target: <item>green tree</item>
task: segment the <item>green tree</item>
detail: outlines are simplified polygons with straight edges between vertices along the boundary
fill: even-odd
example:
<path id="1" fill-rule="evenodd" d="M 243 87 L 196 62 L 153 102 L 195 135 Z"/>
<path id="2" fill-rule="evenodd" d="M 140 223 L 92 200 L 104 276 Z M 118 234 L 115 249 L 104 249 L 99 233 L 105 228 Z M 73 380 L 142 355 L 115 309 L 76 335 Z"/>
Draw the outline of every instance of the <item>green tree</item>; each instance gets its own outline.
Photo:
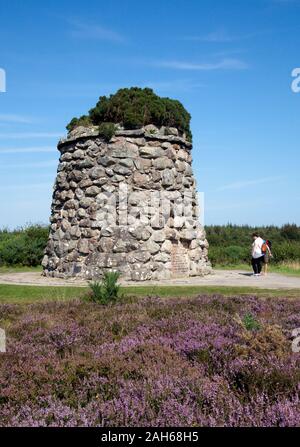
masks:
<path id="1" fill-rule="evenodd" d="M 151 88 L 143 88 L 133 87 L 118 90 L 115 94 L 108 96 L 101 96 L 95 107 L 90 110 L 88 115 L 84 115 L 78 119 L 74 117 L 66 128 L 71 131 L 75 126 L 92 124 L 100 126 L 103 123 L 119 123 L 127 129 L 132 129 L 139 128 L 148 124 L 153 124 L 157 126 L 176 127 L 181 134 L 185 133 L 187 138 L 191 140 L 192 136 L 190 128 L 190 115 L 179 101 L 168 98 L 162 98 L 155 94 Z"/>

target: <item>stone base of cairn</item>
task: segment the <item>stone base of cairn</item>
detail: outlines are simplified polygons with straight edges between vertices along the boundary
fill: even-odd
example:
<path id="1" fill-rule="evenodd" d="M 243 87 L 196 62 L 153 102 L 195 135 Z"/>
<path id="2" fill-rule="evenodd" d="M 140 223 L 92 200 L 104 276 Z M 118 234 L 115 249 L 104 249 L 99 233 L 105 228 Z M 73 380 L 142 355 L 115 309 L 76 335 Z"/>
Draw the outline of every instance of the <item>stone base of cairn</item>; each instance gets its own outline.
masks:
<path id="1" fill-rule="evenodd" d="M 208 258 L 208 245 L 203 227 L 199 224 L 196 189 L 191 164 L 191 144 L 183 137 L 179 137 L 176 128 L 158 128 L 150 125 L 138 130 L 118 130 L 108 143 L 98 135 L 96 128 L 78 127 L 57 145 L 61 155 L 53 196 L 50 234 L 42 265 L 46 276 L 63 278 L 76 277 L 91 279 L 100 278 L 105 271 L 118 270 L 124 279 L 138 281 L 155 279 L 159 280 L 208 274 L 212 271 Z"/>

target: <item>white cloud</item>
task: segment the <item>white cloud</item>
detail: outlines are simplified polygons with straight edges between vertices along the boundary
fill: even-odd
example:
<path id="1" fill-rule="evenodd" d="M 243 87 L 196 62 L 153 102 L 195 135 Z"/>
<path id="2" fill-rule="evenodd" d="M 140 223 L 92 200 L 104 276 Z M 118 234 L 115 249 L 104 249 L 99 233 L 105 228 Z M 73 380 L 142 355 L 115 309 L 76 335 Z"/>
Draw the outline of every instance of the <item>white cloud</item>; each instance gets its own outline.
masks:
<path id="1" fill-rule="evenodd" d="M 14 123 L 29 124 L 33 122 L 33 119 L 29 117 L 24 116 L 15 114 L 0 114 L 0 122 L 10 123 Z"/>
<path id="2" fill-rule="evenodd" d="M 270 183 L 278 181 L 283 179 L 285 177 L 279 176 L 275 177 L 269 177 L 245 181 L 240 181 L 219 187 L 217 190 L 220 191 L 228 190 L 232 190 L 236 189 L 236 190 L 245 188 L 249 186 L 254 186 L 266 183 Z"/>
<path id="3" fill-rule="evenodd" d="M 197 35 L 186 36 L 182 38 L 182 40 L 191 41 L 215 42 L 220 42 L 222 43 L 234 41 L 236 39 L 232 36 L 230 35 L 223 29 L 221 29 L 201 36 Z"/>
<path id="4" fill-rule="evenodd" d="M 2 68 L 0 68 L 0 91 L 1 93 L 5 93 L 6 91 L 6 73 L 4 69 Z"/>
<path id="5" fill-rule="evenodd" d="M 232 59 L 226 58 L 214 63 L 196 63 L 192 62 L 172 61 L 159 61 L 155 63 L 155 65 L 164 68 L 168 68 L 180 70 L 208 71 L 219 70 L 224 70 L 228 69 L 235 70 L 240 70 L 247 69 L 248 65 L 244 62 L 238 59 Z"/>
<path id="6" fill-rule="evenodd" d="M 154 90 L 163 92 L 168 91 L 172 92 L 177 91 L 175 92 L 182 91 L 190 91 L 195 89 L 204 87 L 206 85 L 200 82 L 196 82 L 189 79 L 176 79 L 178 80 L 156 81 L 152 81 L 144 82 L 137 85 L 143 88 L 148 87 Z"/>
<path id="7" fill-rule="evenodd" d="M 212 43 L 226 43 L 239 41 L 253 38 L 265 35 L 273 31 L 269 29 L 259 30 L 243 34 L 232 34 L 228 33 L 225 29 L 221 28 L 221 29 L 211 32 L 205 35 L 194 35 L 184 36 L 179 39 L 185 41 L 205 42 Z"/>
<path id="8" fill-rule="evenodd" d="M 125 37 L 111 29 L 102 26 L 97 24 L 85 23 L 81 21 L 72 19 L 67 21 L 73 26 L 69 33 L 74 37 L 86 39 L 104 40 L 117 43 L 121 43 L 125 41 Z"/>

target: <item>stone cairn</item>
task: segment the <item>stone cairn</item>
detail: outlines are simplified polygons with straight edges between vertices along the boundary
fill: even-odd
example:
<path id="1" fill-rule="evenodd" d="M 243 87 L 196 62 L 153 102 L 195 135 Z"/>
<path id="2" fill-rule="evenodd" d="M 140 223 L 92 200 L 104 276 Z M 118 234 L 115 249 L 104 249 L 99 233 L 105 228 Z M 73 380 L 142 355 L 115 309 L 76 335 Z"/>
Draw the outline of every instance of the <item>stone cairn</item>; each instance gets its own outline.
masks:
<path id="1" fill-rule="evenodd" d="M 58 148 L 61 154 L 53 196 L 50 235 L 42 263 L 44 275 L 58 278 L 78 277 L 88 279 L 100 278 L 105 271 L 118 270 L 124 279 L 138 281 L 154 279 L 159 280 L 181 277 L 204 275 L 212 272 L 208 257 L 208 244 L 203 227 L 199 224 L 196 189 L 191 164 L 191 143 L 186 140 L 185 135 L 180 136 L 176 128 L 159 128 L 149 125 L 137 130 L 125 130 L 119 126 L 109 142 L 100 136 L 96 127 L 77 127 L 58 143 Z"/>

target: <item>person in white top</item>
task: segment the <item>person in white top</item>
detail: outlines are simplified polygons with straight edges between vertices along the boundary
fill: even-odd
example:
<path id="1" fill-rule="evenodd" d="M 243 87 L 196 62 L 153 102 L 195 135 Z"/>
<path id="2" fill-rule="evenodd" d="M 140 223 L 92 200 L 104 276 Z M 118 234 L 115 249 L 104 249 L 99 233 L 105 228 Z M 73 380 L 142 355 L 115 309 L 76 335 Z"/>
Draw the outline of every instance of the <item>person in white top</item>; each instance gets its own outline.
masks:
<path id="1" fill-rule="evenodd" d="M 252 265 L 254 273 L 255 276 L 259 276 L 261 273 L 262 269 L 262 265 L 264 257 L 262 250 L 262 247 L 264 242 L 262 238 L 256 233 L 255 233 L 251 236 L 253 236 L 252 253 Z"/>

